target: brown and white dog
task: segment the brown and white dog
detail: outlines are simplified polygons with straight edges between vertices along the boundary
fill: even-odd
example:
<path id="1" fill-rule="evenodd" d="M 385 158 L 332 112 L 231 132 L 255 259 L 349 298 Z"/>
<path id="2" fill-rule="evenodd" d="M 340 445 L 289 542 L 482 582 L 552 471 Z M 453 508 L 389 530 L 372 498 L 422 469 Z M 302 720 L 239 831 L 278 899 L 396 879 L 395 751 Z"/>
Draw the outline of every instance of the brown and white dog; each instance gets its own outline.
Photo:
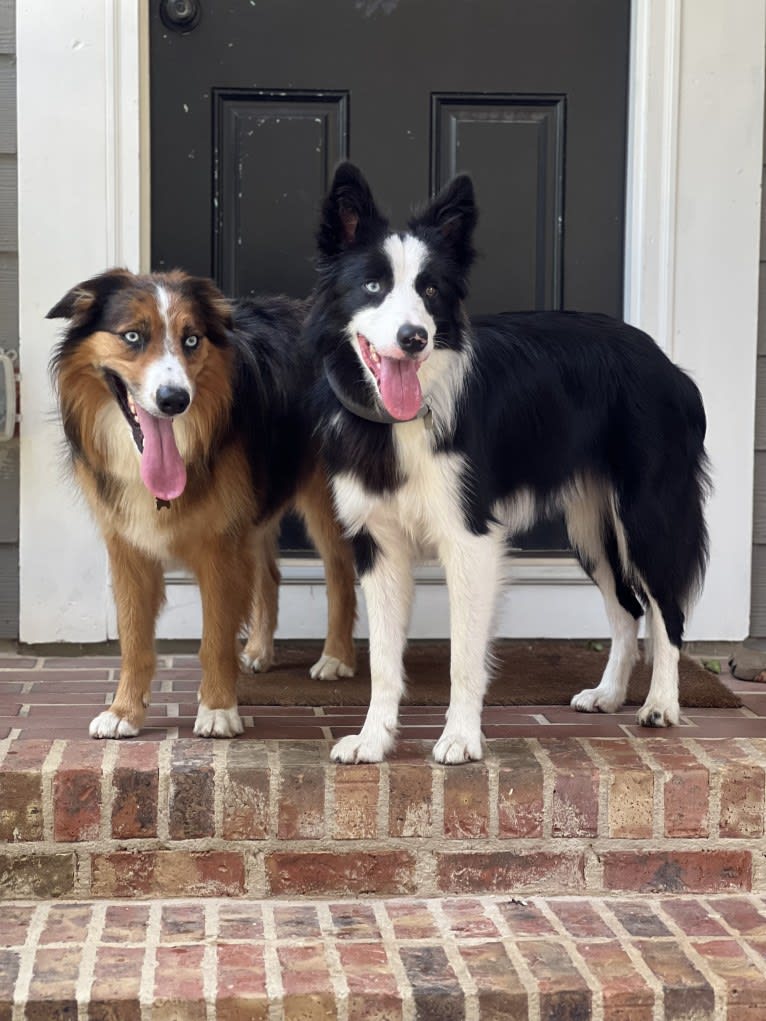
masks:
<path id="1" fill-rule="evenodd" d="M 204 612 L 200 658 L 203 670 L 195 735 L 229 737 L 242 732 L 235 691 L 238 672 L 237 635 L 250 615 L 249 637 L 241 658 L 246 669 L 265 670 L 273 663 L 278 593 L 277 541 L 280 519 L 290 506 L 303 515 L 311 538 L 325 561 L 330 623 L 322 656 L 310 672 L 325 679 L 352 675 L 354 664 L 352 633 L 355 610 L 353 558 L 336 520 L 307 409 L 307 397 L 316 374 L 312 359 L 300 343 L 304 305 L 286 298 L 228 302 L 211 281 L 178 272 L 140 276 L 116 268 L 73 287 L 47 315 L 71 320 L 51 362 L 74 474 L 103 533 L 111 566 L 122 654 L 122 670 L 114 703 L 91 722 L 90 735 L 100 738 L 134 737 L 142 726 L 156 663 L 154 640 L 155 622 L 164 600 L 163 568 L 181 563 L 197 577 Z"/>

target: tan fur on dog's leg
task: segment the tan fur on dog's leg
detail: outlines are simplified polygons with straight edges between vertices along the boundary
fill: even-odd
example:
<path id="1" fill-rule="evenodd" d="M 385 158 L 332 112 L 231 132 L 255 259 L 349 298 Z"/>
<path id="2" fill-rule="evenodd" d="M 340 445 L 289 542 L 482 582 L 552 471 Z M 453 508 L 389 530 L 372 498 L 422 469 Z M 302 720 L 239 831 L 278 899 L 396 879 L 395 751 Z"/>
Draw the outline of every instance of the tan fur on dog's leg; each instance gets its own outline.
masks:
<path id="1" fill-rule="evenodd" d="M 164 598 L 164 580 L 161 565 L 115 535 L 106 536 L 117 615 L 121 652 L 121 670 L 116 696 L 109 710 L 102 713 L 91 722 L 90 735 L 97 738 L 135 736 L 142 725 L 156 664 L 154 645 L 155 622 Z"/>
<path id="2" fill-rule="evenodd" d="M 253 577 L 252 554 L 247 539 L 231 536 L 213 536 L 189 552 L 188 560 L 198 578 L 203 610 L 203 631 L 200 653 L 203 675 L 199 695 L 199 708 L 193 733 L 202 736 L 231 737 L 242 732 L 243 727 L 237 710 L 236 683 L 239 672 L 237 652 L 237 636 L 249 610 Z"/>
<path id="3" fill-rule="evenodd" d="M 353 675 L 355 667 L 355 652 L 353 640 L 353 630 L 356 612 L 355 576 L 353 554 L 350 544 L 344 537 L 336 517 L 328 484 L 323 471 L 318 468 L 299 494 L 296 505 L 306 522 L 308 532 L 324 563 L 327 589 L 328 609 L 328 631 L 321 659 L 312 667 L 311 676 L 328 679 Z"/>
<path id="4" fill-rule="evenodd" d="M 274 635 L 277 625 L 280 575 L 277 558 L 279 525 L 278 521 L 254 530 L 252 545 L 254 556 L 254 581 L 247 641 L 239 659 L 244 669 L 255 673 L 270 669 L 274 661 Z"/>

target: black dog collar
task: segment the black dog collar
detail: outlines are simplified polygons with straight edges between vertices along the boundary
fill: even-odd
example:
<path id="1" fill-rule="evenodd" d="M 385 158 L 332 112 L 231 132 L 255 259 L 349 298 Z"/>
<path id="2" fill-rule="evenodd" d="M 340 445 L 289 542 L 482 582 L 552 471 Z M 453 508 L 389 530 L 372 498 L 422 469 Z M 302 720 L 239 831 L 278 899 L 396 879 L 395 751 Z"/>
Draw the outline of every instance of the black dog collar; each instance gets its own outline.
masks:
<path id="1" fill-rule="evenodd" d="M 325 359 L 324 367 L 328 382 L 334 394 L 345 409 L 358 417 L 377 424 L 386 424 L 393 425 L 426 418 L 426 425 L 430 427 L 431 421 L 431 409 L 427 402 L 423 403 L 416 416 L 411 419 L 404 420 L 393 417 L 378 402 L 372 407 L 360 403 L 349 397 L 343 390 L 337 377 Z"/>

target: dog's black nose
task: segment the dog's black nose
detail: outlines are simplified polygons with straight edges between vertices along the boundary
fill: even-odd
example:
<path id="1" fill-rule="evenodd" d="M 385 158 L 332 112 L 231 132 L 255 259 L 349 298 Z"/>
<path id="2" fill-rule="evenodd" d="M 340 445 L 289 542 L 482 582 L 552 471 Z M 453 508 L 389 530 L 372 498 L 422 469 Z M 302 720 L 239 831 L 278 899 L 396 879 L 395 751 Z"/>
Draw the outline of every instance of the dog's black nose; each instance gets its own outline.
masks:
<path id="1" fill-rule="evenodd" d="M 402 349 L 409 354 L 416 354 L 424 349 L 428 341 L 426 328 L 422 326 L 405 323 L 397 330 L 397 342 Z"/>
<path id="2" fill-rule="evenodd" d="M 181 413 L 186 410 L 190 403 L 190 394 L 185 388 L 164 385 L 159 387 L 156 393 L 156 401 L 158 409 L 164 414 L 169 415 L 176 415 Z"/>

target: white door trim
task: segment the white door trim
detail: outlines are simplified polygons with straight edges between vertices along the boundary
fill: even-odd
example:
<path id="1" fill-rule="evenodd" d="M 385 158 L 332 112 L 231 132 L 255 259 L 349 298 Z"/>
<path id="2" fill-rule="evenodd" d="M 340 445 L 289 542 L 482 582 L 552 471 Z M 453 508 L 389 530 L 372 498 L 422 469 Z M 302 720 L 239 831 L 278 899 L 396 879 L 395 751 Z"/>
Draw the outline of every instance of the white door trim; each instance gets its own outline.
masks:
<path id="1" fill-rule="evenodd" d="M 712 553 L 708 583 L 690 629 L 691 639 L 737 639 L 747 634 L 751 559 L 754 383 L 763 101 L 764 13 L 762 0 L 723 5 L 716 0 L 635 0 L 630 101 L 626 257 L 626 318 L 653 333 L 668 352 L 695 375 L 706 396 L 717 491 L 709 513 Z M 77 280 L 116 262 L 137 269 L 146 266 L 146 156 L 146 102 L 141 87 L 146 65 L 138 6 L 130 0 L 71 0 L 66 4 L 27 0 L 18 4 L 19 252 L 22 397 L 20 574 L 21 584 L 20 636 L 24 642 L 99 641 L 111 632 L 106 563 L 101 542 L 59 467 L 60 434 L 46 368 L 58 326 L 43 320 L 46 310 Z M 563 576 L 551 584 L 551 564 L 545 579 L 533 575 L 506 597 L 500 619 L 501 633 L 522 634 L 603 634 L 604 618 L 594 591 Z M 321 584 L 313 580 L 284 587 L 280 633 L 303 633 L 306 618 L 318 634 L 323 627 Z M 422 584 L 417 602 L 413 634 L 445 633 L 445 601 L 438 585 Z M 160 634 L 184 633 L 197 626 L 188 585 L 174 585 Z"/>

